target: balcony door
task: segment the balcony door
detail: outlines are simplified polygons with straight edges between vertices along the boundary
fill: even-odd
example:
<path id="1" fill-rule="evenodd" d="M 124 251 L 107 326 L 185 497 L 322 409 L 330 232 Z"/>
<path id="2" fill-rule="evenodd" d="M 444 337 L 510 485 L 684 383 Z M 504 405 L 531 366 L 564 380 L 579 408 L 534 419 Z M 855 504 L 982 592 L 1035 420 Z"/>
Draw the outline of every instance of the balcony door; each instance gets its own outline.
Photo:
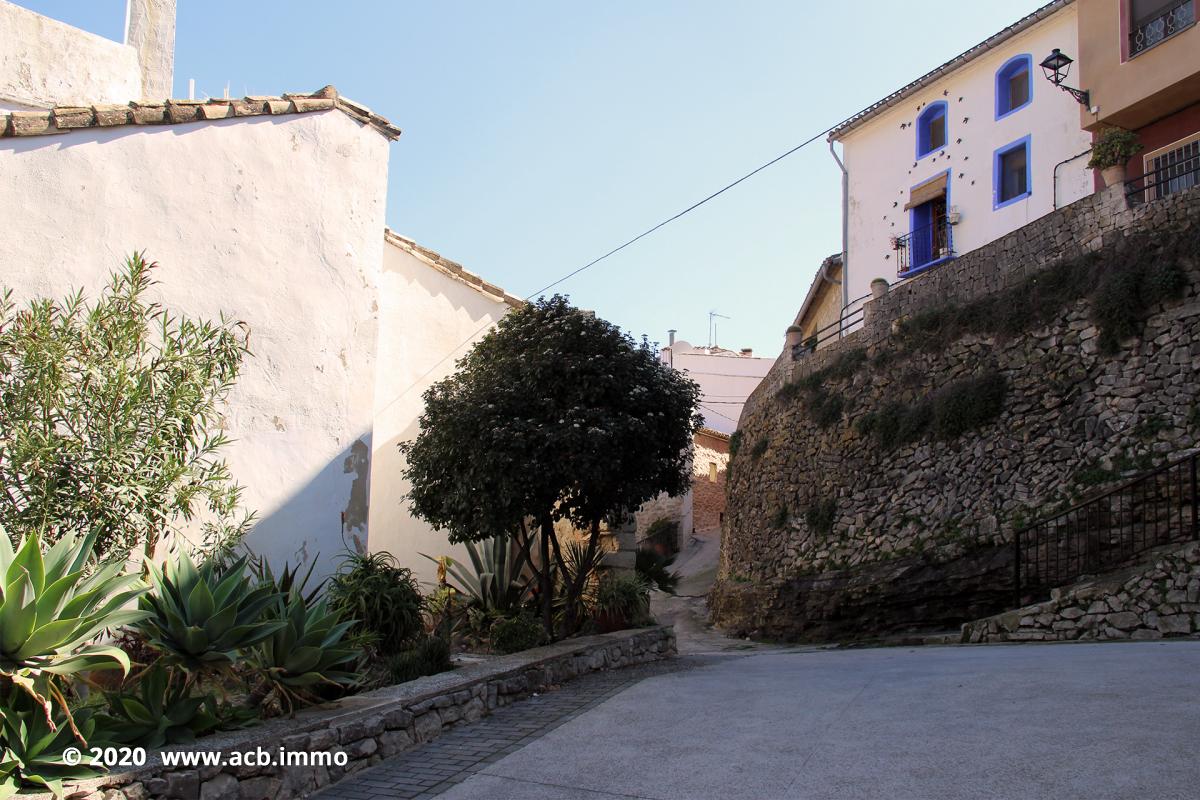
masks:
<path id="1" fill-rule="evenodd" d="M 921 267 L 941 257 L 942 252 L 948 248 L 945 226 L 942 222 L 946 217 L 946 198 L 943 194 L 911 208 L 911 262 L 910 269 Z"/>

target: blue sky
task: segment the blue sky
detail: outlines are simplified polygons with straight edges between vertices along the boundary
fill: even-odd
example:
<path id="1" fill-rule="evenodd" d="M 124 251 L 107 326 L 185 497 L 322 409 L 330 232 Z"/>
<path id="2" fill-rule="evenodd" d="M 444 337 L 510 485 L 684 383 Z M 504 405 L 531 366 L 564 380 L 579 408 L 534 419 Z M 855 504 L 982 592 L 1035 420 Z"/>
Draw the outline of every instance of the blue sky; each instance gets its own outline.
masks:
<path id="1" fill-rule="evenodd" d="M 915 3 L 875 0 L 847 3 L 681 0 L 591 2 L 403 2 L 399 0 L 344 0 L 338 3 L 272 0 L 179 0 L 174 94 L 185 97 L 190 77 L 200 94 L 237 96 L 314 90 L 329 83 L 401 126 L 405 133 L 391 149 L 387 224 L 522 297 L 548 284 L 966 49 L 1041 5 L 1041 0 L 929 0 L 915 16 Z M 710 309 L 730 317 L 719 322 L 719 344 L 774 357 L 822 258 L 840 249 L 840 178 L 822 139 L 714 201 L 558 288 L 634 334 L 665 342 L 668 327 L 695 344 L 707 341 Z M 124 0 L 16 0 L 19 4 L 118 41 L 123 33 Z"/>

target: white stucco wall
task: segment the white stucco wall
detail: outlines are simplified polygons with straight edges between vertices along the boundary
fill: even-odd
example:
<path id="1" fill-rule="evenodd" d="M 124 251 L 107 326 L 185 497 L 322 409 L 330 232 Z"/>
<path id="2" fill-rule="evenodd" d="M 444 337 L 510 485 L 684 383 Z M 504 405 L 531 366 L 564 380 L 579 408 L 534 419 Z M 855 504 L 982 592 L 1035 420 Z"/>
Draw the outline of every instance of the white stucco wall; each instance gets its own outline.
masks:
<path id="1" fill-rule="evenodd" d="M 450 545 L 444 533 L 411 516 L 404 496 L 410 486 L 400 478 L 404 463 L 398 449 L 399 443 L 415 438 L 423 405 L 422 394 L 431 384 L 453 373 L 456 361 L 510 308 L 503 301 L 492 299 L 458 279 L 441 272 L 390 241 L 384 245 L 380 298 L 377 385 L 375 396 L 375 429 L 370 502 L 370 550 L 391 552 L 402 565 L 410 567 L 422 581 L 433 583 L 437 566 L 419 554 L 451 556 L 466 561 L 464 548 Z"/>
<path id="2" fill-rule="evenodd" d="M 90 33 L 33 12 L 4 0 L 0 0 L 0 109 L 24 109 L 62 105 L 87 105 L 99 103 L 122 103 L 142 99 L 142 76 L 137 49 Z"/>
<path id="3" fill-rule="evenodd" d="M 678 340 L 670 348 L 664 348 L 664 361 L 669 357 L 674 368 L 685 372 L 700 385 L 702 394 L 700 411 L 705 417 L 705 426 L 728 435 L 735 430 L 745 401 L 774 364 L 774 359 L 749 357 L 727 352 L 710 353 L 705 348 L 698 348 L 683 340 Z"/>
<path id="4" fill-rule="evenodd" d="M 869 293 L 871 280 L 879 276 L 894 282 L 897 277 L 896 257 L 888 238 L 909 233 L 909 212 L 904 210 L 912 187 L 949 170 L 948 203 L 961 213 L 961 222 L 952 229 L 955 254 L 971 251 L 1053 210 L 1055 201 L 1054 166 L 1090 148 L 1090 136 L 1079 126 L 1079 107 L 1075 100 L 1045 79 L 1038 64 L 1055 46 L 1066 53 L 1078 53 L 1077 12 L 1071 4 L 844 135 L 842 140 L 849 177 L 848 295 L 851 300 Z M 993 211 L 993 151 L 1030 135 L 1031 197 Z M 995 73 L 1009 59 L 1022 53 L 1032 56 L 1032 103 L 1000 119 L 996 120 Z M 938 100 L 948 102 L 947 147 L 915 162 L 918 109 Z M 1077 159 L 1058 170 L 1057 202 L 1060 207 L 1093 191 L 1085 159 Z"/>
<path id="5" fill-rule="evenodd" d="M 171 310 L 213 318 L 224 312 L 250 324 L 252 353 L 230 402 L 227 429 L 236 440 L 226 452 L 236 478 L 246 486 L 246 504 L 261 514 L 249 546 L 275 560 L 322 555 L 325 573 L 344 546 L 340 514 L 347 513 L 346 541 L 366 541 L 368 479 L 375 378 L 379 272 L 382 259 L 388 142 L 379 132 L 333 110 L 303 115 L 247 118 L 167 126 L 84 129 L 60 135 L 0 139 L 0 196 L 5 197 L 5 235 L 0 241 L 0 283 L 14 288 L 20 300 L 35 295 L 61 296 L 75 286 L 93 295 L 131 251 L 142 250 L 161 265 L 155 296 Z"/>

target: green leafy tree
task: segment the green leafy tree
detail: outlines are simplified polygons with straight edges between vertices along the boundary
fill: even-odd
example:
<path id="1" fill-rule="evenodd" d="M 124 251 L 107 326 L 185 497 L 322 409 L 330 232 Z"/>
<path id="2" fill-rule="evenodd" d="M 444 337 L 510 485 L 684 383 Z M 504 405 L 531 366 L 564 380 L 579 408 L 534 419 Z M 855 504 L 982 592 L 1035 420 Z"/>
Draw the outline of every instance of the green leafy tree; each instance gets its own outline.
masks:
<path id="1" fill-rule="evenodd" d="M 91 304 L 78 291 L 61 301 L 39 298 L 19 310 L 7 289 L 0 296 L 0 522 L 13 538 L 36 533 L 52 540 L 70 533 L 97 533 L 96 550 L 117 559 L 140 545 L 150 554 L 158 540 L 178 523 L 205 511 L 207 545 L 214 547 L 244 531 L 250 518 L 237 519 L 240 492 L 219 452 L 229 439 L 219 429 L 220 410 L 239 373 L 247 347 L 247 327 L 225 318 L 212 322 L 174 315 L 147 299 L 156 265 L 135 254 L 113 275 L 107 289 Z"/>
<path id="2" fill-rule="evenodd" d="M 460 362 L 455 374 L 427 389 L 418 438 L 400 446 L 407 460 L 405 475 L 413 486 L 408 497 L 414 513 L 447 532 L 451 542 L 480 541 L 499 535 L 517 536 L 520 543 L 529 542 L 526 519 L 541 529 L 539 577 L 544 627 L 551 629 L 550 601 L 555 590 L 551 564 L 562 559 L 553 523 L 565 519 L 588 534 L 588 549 L 595 551 L 602 521 L 622 518 L 659 493 L 680 494 L 690 486 L 689 456 L 693 435 L 703 421 L 696 411 L 700 390 L 688 377 L 662 364 L 655 349 L 644 340 L 639 343 L 607 321 L 574 307 L 557 294 L 508 313 Z M 578 573 L 562 586 L 571 610 L 587 576 Z M 577 621 L 569 613 L 565 631 L 569 633 Z"/>

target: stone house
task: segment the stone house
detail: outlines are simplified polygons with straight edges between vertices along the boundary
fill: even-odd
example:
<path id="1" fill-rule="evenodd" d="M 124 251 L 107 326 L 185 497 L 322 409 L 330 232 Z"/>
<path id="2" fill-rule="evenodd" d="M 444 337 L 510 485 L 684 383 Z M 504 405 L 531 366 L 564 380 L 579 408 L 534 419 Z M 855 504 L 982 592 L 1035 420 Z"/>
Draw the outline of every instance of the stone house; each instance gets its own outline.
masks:
<path id="1" fill-rule="evenodd" d="M 223 424 L 233 441 L 225 452 L 235 478 L 246 487 L 245 504 L 260 516 L 247 545 L 276 562 L 318 560 L 317 573 L 328 574 L 346 550 L 387 549 L 425 578 L 433 575 L 417 552 L 451 552 L 445 540 L 407 514 L 396 444 L 415 433 L 424 388 L 453 370 L 454 360 L 518 300 L 455 264 L 385 229 L 388 148 L 401 132 L 386 119 L 328 87 L 313 93 L 235 99 L 169 100 L 175 4 L 169 0 L 130 0 L 130 29 L 157 46 L 111 43 L 0 0 L 0 40 L 17 43 L 0 60 L 0 193 L 7 197 L 0 283 L 13 289 L 18 303 L 33 296 L 60 296 L 78 287 L 92 297 L 134 250 L 161 264 L 153 299 L 180 313 L 212 319 L 225 313 L 250 325 L 252 354 L 231 397 Z"/>
<path id="2" fill-rule="evenodd" d="M 976 249 L 1094 191 L 1086 160 L 1091 136 L 1080 128 L 1076 100 L 1042 78 L 1038 64 L 1054 47 L 1071 52 L 1079 42 L 1075 0 L 1055 0 L 840 123 L 828 136 L 831 152 L 843 174 L 843 220 L 839 315 L 851 330 L 862 323 L 861 308 L 870 295 L 872 281 L 906 279 Z M 795 324 L 806 332 L 822 328 L 831 315 L 826 305 L 807 305 Z M 829 271 L 824 265 L 809 295 L 828 293 Z"/>

